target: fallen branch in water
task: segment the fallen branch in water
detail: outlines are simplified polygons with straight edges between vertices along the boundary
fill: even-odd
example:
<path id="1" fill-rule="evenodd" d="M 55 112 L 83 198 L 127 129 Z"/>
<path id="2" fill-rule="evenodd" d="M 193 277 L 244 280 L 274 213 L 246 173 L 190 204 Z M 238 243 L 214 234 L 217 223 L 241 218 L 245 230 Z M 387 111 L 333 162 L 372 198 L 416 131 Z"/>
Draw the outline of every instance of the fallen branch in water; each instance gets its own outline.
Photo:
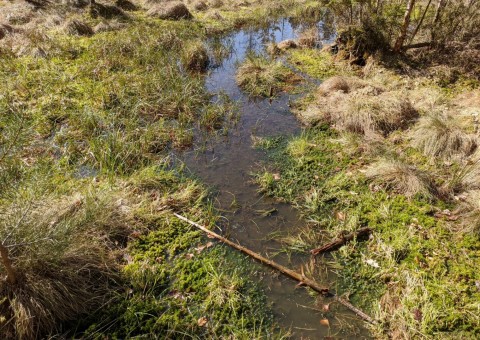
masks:
<path id="1" fill-rule="evenodd" d="M 208 229 L 203 226 L 184 217 L 176 213 L 173 213 L 176 217 L 198 228 L 207 233 L 215 238 L 248 255 L 254 258 L 262 263 L 274 268 L 278 270 L 288 276 L 296 280 L 322 294 L 326 295 L 329 293 L 329 289 L 325 287 L 321 286 L 316 282 L 308 278 L 303 275 L 298 273 L 262 256 L 240 245 L 227 239 L 220 235 Z"/>
<path id="2" fill-rule="evenodd" d="M 298 273 L 275 262 L 266 258 L 261 255 L 250 250 L 218 234 L 195 222 L 190 220 L 183 216 L 176 213 L 172 213 L 179 219 L 203 231 L 209 235 L 234 248 L 252 257 L 260 262 L 277 270 L 289 277 L 300 282 L 301 284 L 309 287 L 321 294 L 327 296 L 331 296 L 336 301 L 352 311 L 361 318 L 370 323 L 375 323 L 375 320 L 359 309 L 354 306 L 346 300 L 331 293 L 328 288 L 320 285 L 316 282 L 306 277 L 302 274 Z"/>
<path id="3" fill-rule="evenodd" d="M 355 238 L 359 238 L 368 236 L 372 231 L 370 228 L 366 227 L 353 232 L 336 239 L 333 241 L 324 245 L 321 247 L 314 249 L 310 251 L 313 256 L 315 256 L 319 254 L 337 249 Z"/>

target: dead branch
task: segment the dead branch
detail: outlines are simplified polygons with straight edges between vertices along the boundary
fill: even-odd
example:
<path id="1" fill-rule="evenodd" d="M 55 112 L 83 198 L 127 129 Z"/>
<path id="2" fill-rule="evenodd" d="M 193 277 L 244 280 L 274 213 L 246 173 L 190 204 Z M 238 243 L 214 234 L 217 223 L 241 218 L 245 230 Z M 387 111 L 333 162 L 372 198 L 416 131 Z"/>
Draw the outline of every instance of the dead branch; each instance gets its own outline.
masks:
<path id="1" fill-rule="evenodd" d="M 310 251 L 313 256 L 326 252 L 338 249 L 339 248 L 348 242 L 356 238 L 360 238 L 368 236 L 372 231 L 370 228 L 366 227 L 353 232 L 336 239 L 335 240 L 320 247 Z"/>
<path id="2" fill-rule="evenodd" d="M 300 284 L 305 285 L 323 295 L 333 297 L 333 299 L 352 311 L 362 319 L 370 323 L 375 323 L 375 320 L 359 309 L 354 306 L 346 300 L 331 293 L 327 287 L 323 287 L 313 280 L 308 278 L 303 275 L 283 266 L 256 253 L 236 243 L 231 241 L 201 225 L 186 218 L 176 213 L 172 213 L 179 219 L 203 231 L 209 235 L 234 248 L 252 257 L 260 262 L 277 270 L 289 277 L 300 282 Z"/>
<path id="3" fill-rule="evenodd" d="M 402 50 L 406 51 L 407 50 L 411 49 L 427 47 L 431 47 L 433 45 L 429 42 L 420 42 L 422 43 L 418 43 L 407 45 L 402 47 Z"/>

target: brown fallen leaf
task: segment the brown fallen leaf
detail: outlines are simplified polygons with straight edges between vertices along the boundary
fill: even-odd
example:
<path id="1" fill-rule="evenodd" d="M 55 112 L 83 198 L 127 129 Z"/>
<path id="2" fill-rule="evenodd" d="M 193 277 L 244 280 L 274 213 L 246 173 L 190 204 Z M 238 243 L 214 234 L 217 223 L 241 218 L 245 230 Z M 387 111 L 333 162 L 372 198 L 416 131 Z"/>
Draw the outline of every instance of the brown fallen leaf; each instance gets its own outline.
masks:
<path id="1" fill-rule="evenodd" d="M 188 259 L 193 259 L 191 258 L 195 257 L 195 255 L 191 253 L 188 253 L 184 256 Z"/>
<path id="2" fill-rule="evenodd" d="M 202 317 L 198 319 L 197 322 L 198 326 L 203 327 L 207 325 L 208 321 L 209 320 L 205 317 Z"/>
<path id="3" fill-rule="evenodd" d="M 274 173 L 273 176 L 274 180 L 276 180 L 277 181 L 281 179 L 281 177 L 279 173 Z"/>
<path id="4" fill-rule="evenodd" d="M 329 304 L 326 304 L 322 305 L 322 311 L 327 312 L 330 310 Z"/>
<path id="5" fill-rule="evenodd" d="M 320 322 L 321 325 L 324 326 L 328 327 L 330 326 L 329 324 L 329 320 L 327 319 L 321 319 Z"/>
<path id="6" fill-rule="evenodd" d="M 336 212 L 335 215 L 336 219 L 341 220 L 339 221 L 344 221 L 345 219 L 345 213 L 341 212 Z"/>

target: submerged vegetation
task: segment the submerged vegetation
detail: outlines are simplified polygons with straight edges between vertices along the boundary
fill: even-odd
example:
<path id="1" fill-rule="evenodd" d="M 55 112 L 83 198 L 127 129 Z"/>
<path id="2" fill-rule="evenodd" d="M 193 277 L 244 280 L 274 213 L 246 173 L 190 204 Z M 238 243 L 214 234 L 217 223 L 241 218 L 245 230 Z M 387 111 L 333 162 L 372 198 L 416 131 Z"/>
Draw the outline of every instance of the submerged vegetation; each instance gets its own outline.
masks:
<path id="1" fill-rule="evenodd" d="M 278 92 L 286 90 L 294 84 L 299 82 L 302 79 L 279 61 L 271 61 L 263 56 L 249 55 L 241 65 L 239 66 L 236 78 L 238 84 L 244 91 L 250 95 L 255 96 L 271 97 L 275 96 Z"/>

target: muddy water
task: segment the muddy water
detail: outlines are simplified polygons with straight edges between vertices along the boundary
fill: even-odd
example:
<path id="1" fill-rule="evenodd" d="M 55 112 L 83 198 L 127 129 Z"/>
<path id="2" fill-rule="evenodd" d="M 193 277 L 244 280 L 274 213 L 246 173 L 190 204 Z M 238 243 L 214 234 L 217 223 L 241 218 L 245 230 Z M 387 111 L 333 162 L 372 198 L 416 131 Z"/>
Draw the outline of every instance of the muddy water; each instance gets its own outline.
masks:
<path id="1" fill-rule="evenodd" d="M 211 70 L 206 80 L 206 85 L 211 93 L 223 92 L 239 105 L 240 119 L 235 128 L 230 131 L 227 138 L 208 139 L 204 140 L 198 135 L 195 149 L 184 153 L 181 157 L 191 172 L 217 191 L 216 204 L 225 219 L 223 232 L 231 239 L 284 265 L 299 270 L 300 266 L 310 260 L 305 254 L 295 254 L 288 256 L 278 251 L 283 247 L 271 236 L 294 231 L 305 223 L 291 206 L 277 202 L 272 199 L 258 194 L 258 188 L 252 181 L 252 172 L 259 169 L 259 164 L 266 159 L 265 153 L 252 147 L 252 136 L 261 137 L 298 134 L 302 128 L 289 110 L 289 101 L 295 99 L 286 93 L 273 100 L 263 99 L 252 100 L 242 93 L 235 81 L 235 74 L 238 63 L 244 59 L 249 51 L 263 52 L 265 43 L 295 38 L 299 29 L 294 29 L 288 20 L 279 20 L 266 29 L 252 30 L 243 30 L 225 38 L 225 44 L 231 46 L 231 54 Z M 319 306 L 330 301 L 322 301 L 318 303 L 302 288 L 296 288 L 297 283 L 265 268 L 257 277 L 262 283 L 279 323 L 285 327 L 290 328 L 294 338 L 313 339 L 321 339 L 327 336 L 333 336 L 337 338 L 364 338 L 360 324 L 351 313 L 339 307 L 325 314 L 319 310 Z M 330 287 L 334 287 L 335 277 L 330 271 L 324 270 L 321 280 Z M 330 328 L 319 323 L 324 317 L 329 318 Z M 262 216 L 260 212 L 273 209 L 277 210 L 269 216 Z M 319 33 L 323 32 L 322 25 L 318 24 Z"/>

